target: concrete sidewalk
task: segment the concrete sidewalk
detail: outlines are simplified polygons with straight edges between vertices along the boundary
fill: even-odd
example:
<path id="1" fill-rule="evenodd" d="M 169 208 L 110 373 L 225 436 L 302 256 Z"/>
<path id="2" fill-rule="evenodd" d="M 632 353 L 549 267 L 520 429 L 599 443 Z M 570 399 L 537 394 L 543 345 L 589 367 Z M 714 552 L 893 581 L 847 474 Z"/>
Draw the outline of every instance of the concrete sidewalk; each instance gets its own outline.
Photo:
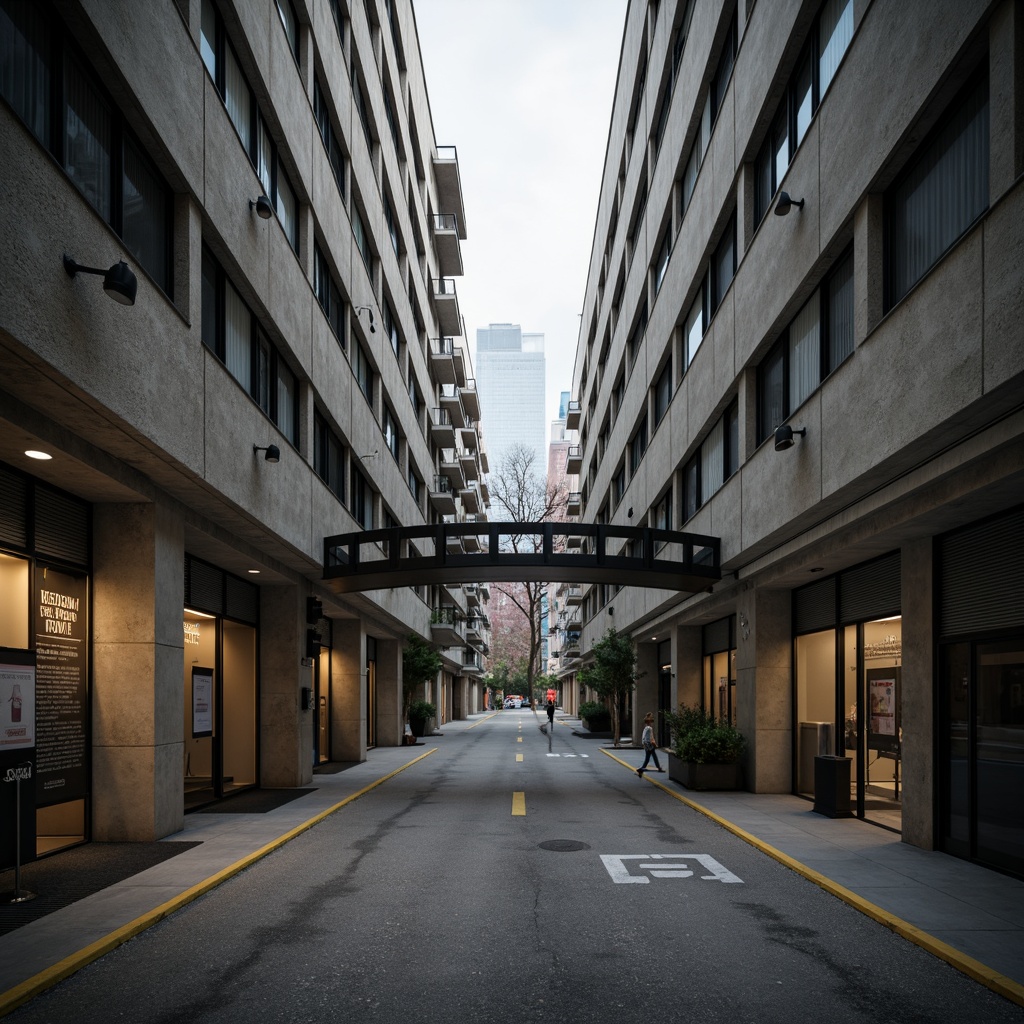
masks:
<path id="1" fill-rule="evenodd" d="M 1024 1005 L 1024 883 L 945 855 L 907 846 L 893 833 L 853 819 L 830 819 L 814 813 L 808 802 L 794 796 L 741 793 L 691 793 L 661 775 L 636 782 L 660 787 L 666 795 L 718 821 L 721 825 L 870 916 L 1020 1005 Z M 315 790 L 270 811 L 251 814 L 207 812 L 186 814 L 183 831 L 167 838 L 168 842 L 197 841 L 197 846 L 0 937 L 0 1017 L 221 883 L 339 809 L 491 717 L 479 714 L 466 721 L 445 723 L 442 736 L 424 739 L 423 746 L 373 749 L 366 761 L 336 774 L 316 774 Z M 601 751 L 633 773 L 636 768 L 602 743 Z M 560 725 L 575 726 L 579 721 L 560 716 Z"/>

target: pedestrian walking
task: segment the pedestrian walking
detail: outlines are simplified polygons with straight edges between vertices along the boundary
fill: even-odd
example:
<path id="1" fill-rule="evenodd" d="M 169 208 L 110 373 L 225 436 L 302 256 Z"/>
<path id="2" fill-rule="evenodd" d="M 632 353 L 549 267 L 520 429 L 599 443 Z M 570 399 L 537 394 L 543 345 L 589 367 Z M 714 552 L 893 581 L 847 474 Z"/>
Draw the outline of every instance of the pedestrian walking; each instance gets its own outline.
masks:
<path id="1" fill-rule="evenodd" d="M 546 711 L 549 725 L 553 727 L 554 716 L 555 712 L 555 704 L 553 700 L 549 699 L 546 706 Z"/>
<path id="2" fill-rule="evenodd" d="M 652 757 L 656 771 L 663 772 L 657 754 L 657 746 L 654 736 L 653 724 L 654 718 L 653 713 L 648 713 L 644 720 L 644 727 L 641 738 L 641 744 L 646 754 L 642 765 L 637 771 L 637 775 L 642 778 L 643 773 Z"/>

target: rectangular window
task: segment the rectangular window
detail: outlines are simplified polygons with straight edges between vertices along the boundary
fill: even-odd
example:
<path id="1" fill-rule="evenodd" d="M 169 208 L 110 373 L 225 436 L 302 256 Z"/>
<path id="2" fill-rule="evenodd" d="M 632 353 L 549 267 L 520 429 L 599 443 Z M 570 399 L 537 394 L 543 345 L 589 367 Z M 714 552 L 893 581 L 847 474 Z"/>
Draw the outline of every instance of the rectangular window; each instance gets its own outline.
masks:
<path id="1" fill-rule="evenodd" d="M 693 456 L 683 469 L 683 523 L 694 516 L 700 507 L 699 488 L 699 453 Z"/>
<path id="2" fill-rule="evenodd" d="M 359 342 L 354 341 L 352 347 L 352 369 L 360 389 L 372 409 L 374 404 L 374 376 L 371 364 L 362 346 Z"/>
<path id="3" fill-rule="evenodd" d="M 343 202 L 346 198 L 345 187 L 345 158 L 331 121 L 330 111 L 323 91 L 318 80 L 314 84 L 314 115 L 322 142 L 326 151 L 337 186 Z"/>
<path id="4" fill-rule="evenodd" d="M 826 374 L 831 372 L 854 352 L 854 334 L 853 255 L 850 251 L 840 262 L 827 283 L 825 300 L 827 339 L 827 356 L 824 370 Z"/>
<path id="5" fill-rule="evenodd" d="M 382 431 L 386 446 L 397 463 L 399 459 L 399 447 L 400 447 L 398 426 L 390 409 L 385 404 L 383 414 Z"/>
<path id="6" fill-rule="evenodd" d="M 654 525 L 655 529 L 669 530 L 673 528 L 672 513 L 672 489 L 670 487 L 656 504 L 654 512 Z"/>
<path id="7" fill-rule="evenodd" d="M 648 440 L 648 425 L 646 415 L 642 420 L 630 443 L 630 475 L 635 474 L 646 451 Z"/>
<path id="8" fill-rule="evenodd" d="M 388 301 L 384 299 L 383 308 L 383 323 L 384 331 L 388 338 L 393 351 L 397 358 L 400 352 L 400 337 L 393 311 Z"/>
<path id="9" fill-rule="evenodd" d="M 671 253 L 672 236 L 670 226 L 666 230 L 659 249 L 655 265 L 654 282 L 654 290 L 656 294 L 659 292 L 666 274 Z"/>
<path id="10" fill-rule="evenodd" d="M 787 416 L 785 397 L 786 375 L 784 346 L 776 346 L 760 366 L 758 376 L 758 441 L 762 441 L 774 432 L 775 427 L 783 423 Z"/>
<path id="11" fill-rule="evenodd" d="M 653 405 L 654 419 L 654 424 L 656 428 L 667 413 L 672 396 L 672 361 L 670 357 L 656 381 L 654 387 L 654 401 Z"/>
<path id="12" fill-rule="evenodd" d="M 705 326 L 703 312 L 703 285 L 697 295 L 691 307 L 684 325 L 684 329 L 686 349 L 686 360 L 687 368 L 691 364 L 703 337 Z"/>
<path id="13" fill-rule="evenodd" d="M 255 104 L 247 82 L 231 46 L 225 46 L 224 73 L 222 95 L 229 117 L 237 132 L 247 153 L 253 153 L 253 112 Z"/>
<path id="14" fill-rule="evenodd" d="M 344 350 L 346 346 L 346 324 L 345 305 L 338 287 L 331 273 L 329 265 L 319 245 L 314 245 L 314 292 L 331 328 Z"/>
<path id="15" fill-rule="evenodd" d="M 989 100 L 987 75 L 976 81 L 940 121 L 940 128 L 926 143 L 902 177 L 886 196 L 887 280 L 886 311 L 903 298 L 988 207 L 989 181 Z"/>
<path id="16" fill-rule="evenodd" d="M 351 222 L 354 241 L 372 281 L 373 276 L 372 263 L 372 257 L 363 221 L 358 209 L 353 205 L 351 212 Z"/>
<path id="17" fill-rule="evenodd" d="M 384 200 L 384 209 L 386 225 L 391 243 L 396 256 L 400 255 L 400 243 L 396 220 L 390 200 L 385 195 Z"/>
<path id="18" fill-rule="evenodd" d="M 202 308 L 201 315 L 203 343 L 222 361 L 229 372 L 275 424 L 286 439 L 294 445 L 298 437 L 298 379 L 269 339 L 210 251 L 204 245 L 202 260 Z"/>
<path id="19" fill-rule="evenodd" d="M 298 64 L 299 58 L 299 34 L 297 18 L 291 0 L 277 0 L 277 9 L 294 59 Z"/>
<path id="20" fill-rule="evenodd" d="M 111 170 L 112 120 L 109 108 L 75 59 L 69 55 L 65 64 L 66 92 L 66 112 L 64 150 L 66 171 L 87 200 L 108 223 L 111 219 Z"/>
<path id="21" fill-rule="evenodd" d="M 852 40 L 854 11 L 853 0 L 826 0 L 819 17 L 818 34 L 819 70 L 819 89 L 821 96 L 825 93 L 833 78 L 841 60 Z"/>
<path id="22" fill-rule="evenodd" d="M 353 460 L 351 471 L 351 506 L 350 510 L 357 523 L 364 529 L 369 530 L 373 528 L 373 493 L 366 479 Z"/>
<path id="23" fill-rule="evenodd" d="M 423 484 L 421 480 L 410 464 L 407 473 L 407 479 L 410 492 L 418 506 L 420 502 Z"/>
<path id="24" fill-rule="evenodd" d="M 725 448 L 724 473 L 726 480 L 739 470 L 739 425 L 738 402 L 734 402 L 726 412 L 725 417 Z"/>
<path id="25" fill-rule="evenodd" d="M 797 409 L 817 387 L 820 377 L 820 366 L 819 297 L 816 292 L 789 326 L 789 412 Z"/>
<path id="26" fill-rule="evenodd" d="M 724 480 L 724 422 L 720 418 L 700 447 L 700 499 L 702 504 L 709 500 L 721 487 Z"/>
<path id="27" fill-rule="evenodd" d="M 619 465 L 619 467 L 612 480 L 612 496 L 613 504 L 617 504 L 624 495 L 626 483 L 626 475 L 625 464 Z"/>
<path id="28" fill-rule="evenodd" d="M 284 171 L 279 166 L 277 177 L 277 203 L 276 207 L 281 225 L 290 244 L 294 251 L 298 253 L 299 235 L 298 206 L 296 196 Z"/>
<path id="29" fill-rule="evenodd" d="M 709 311 L 709 321 L 721 303 L 734 277 L 736 268 L 736 218 L 733 214 L 714 253 L 712 265 L 712 284 L 711 305 Z"/>
<path id="30" fill-rule="evenodd" d="M 344 446 L 319 411 L 314 411 L 314 467 L 316 472 L 328 487 L 342 502 L 345 498 Z"/>

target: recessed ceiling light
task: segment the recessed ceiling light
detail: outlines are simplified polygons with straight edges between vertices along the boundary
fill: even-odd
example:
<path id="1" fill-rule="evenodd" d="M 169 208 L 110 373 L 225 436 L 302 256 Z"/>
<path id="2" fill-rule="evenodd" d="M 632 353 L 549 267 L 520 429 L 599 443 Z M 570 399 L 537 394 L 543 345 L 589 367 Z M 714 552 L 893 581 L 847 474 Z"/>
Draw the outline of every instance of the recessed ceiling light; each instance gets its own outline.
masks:
<path id="1" fill-rule="evenodd" d="M 824 567 L 815 567 L 808 570 L 812 573 L 818 573 L 824 571 Z"/>
<path id="2" fill-rule="evenodd" d="M 28 457 L 38 460 L 51 460 L 52 456 L 48 453 L 36 450 L 27 450 L 23 453 Z"/>
<path id="3" fill-rule="evenodd" d="M 260 574 L 260 570 L 258 569 L 249 569 L 248 572 L 250 574 Z"/>

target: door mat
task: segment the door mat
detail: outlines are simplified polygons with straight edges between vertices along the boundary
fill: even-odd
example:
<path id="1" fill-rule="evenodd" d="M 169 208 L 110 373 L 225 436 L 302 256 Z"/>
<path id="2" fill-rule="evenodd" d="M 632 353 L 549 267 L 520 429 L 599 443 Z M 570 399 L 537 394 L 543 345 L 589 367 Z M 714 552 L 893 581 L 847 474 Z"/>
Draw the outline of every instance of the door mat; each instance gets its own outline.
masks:
<path id="1" fill-rule="evenodd" d="M 36 898 L 27 902 L 0 906 L 0 935 L 3 935 L 161 863 L 200 844 L 196 842 L 169 841 L 144 843 L 89 843 L 59 852 L 22 866 L 20 890 L 36 893 Z M 14 872 L 12 868 L 0 872 L 0 892 L 14 891 Z"/>

